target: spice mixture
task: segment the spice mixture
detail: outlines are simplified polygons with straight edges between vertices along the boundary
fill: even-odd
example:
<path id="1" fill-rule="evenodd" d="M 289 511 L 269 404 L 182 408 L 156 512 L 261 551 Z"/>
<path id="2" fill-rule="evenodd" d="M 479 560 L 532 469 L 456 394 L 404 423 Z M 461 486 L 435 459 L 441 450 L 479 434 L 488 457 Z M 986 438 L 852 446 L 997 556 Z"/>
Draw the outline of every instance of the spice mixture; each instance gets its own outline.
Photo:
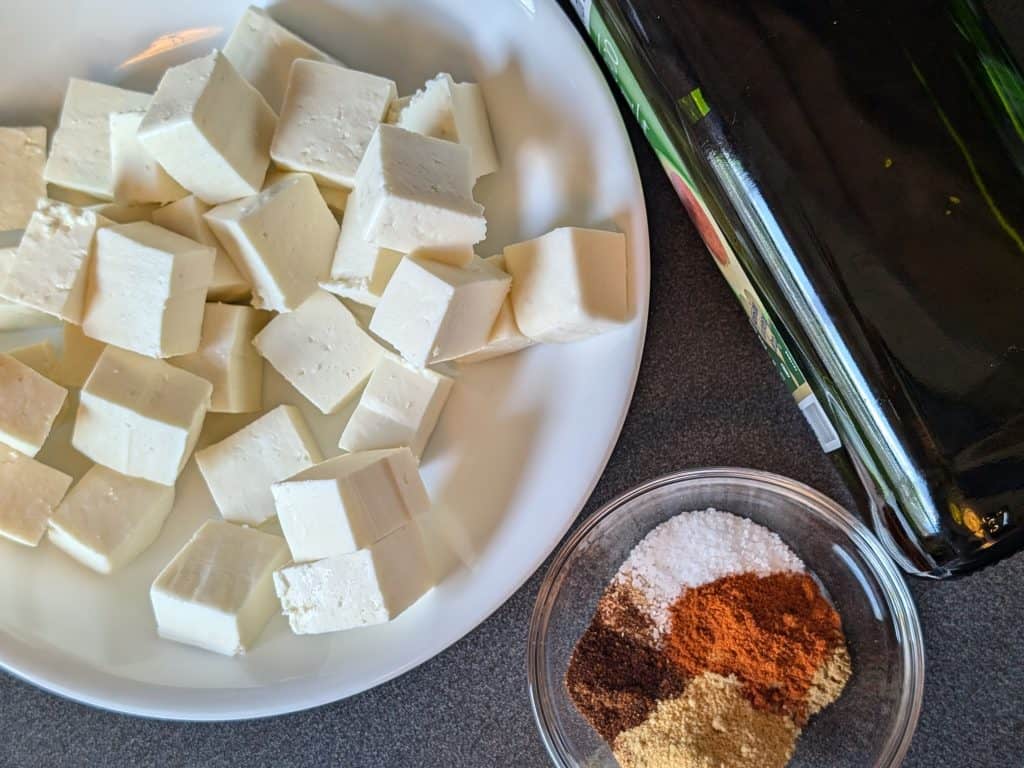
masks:
<path id="1" fill-rule="evenodd" d="M 852 673 L 839 616 L 797 558 L 776 534 L 746 519 L 711 509 L 680 514 L 650 532 L 634 549 L 600 599 L 594 619 L 575 647 L 565 681 L 576 707 L 608 743 L 623 768 L 781 768 L 787 764 L 806 719 L 837 699 Z"/>

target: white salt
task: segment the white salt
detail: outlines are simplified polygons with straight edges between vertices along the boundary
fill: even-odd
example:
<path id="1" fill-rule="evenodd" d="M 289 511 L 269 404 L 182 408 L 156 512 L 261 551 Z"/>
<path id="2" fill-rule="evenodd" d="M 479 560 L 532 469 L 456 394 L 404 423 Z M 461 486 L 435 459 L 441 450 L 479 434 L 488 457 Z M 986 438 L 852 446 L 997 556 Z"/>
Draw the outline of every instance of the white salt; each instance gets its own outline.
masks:
<path id="1" fill-rule="evenodd" d="M 629 582 L 643 594 L 655 626 L 656 640 L 669 630 L 669 607 L 685 591 L 731 575 L 750 573 L 762 576 L 782 572 L 803 572 L 804 564 L 774 532 L 745 518 L 710 508 L 705 510 L 681 513 L 653 529 L 634 548 L 615 576 L 613 582 Z"/>

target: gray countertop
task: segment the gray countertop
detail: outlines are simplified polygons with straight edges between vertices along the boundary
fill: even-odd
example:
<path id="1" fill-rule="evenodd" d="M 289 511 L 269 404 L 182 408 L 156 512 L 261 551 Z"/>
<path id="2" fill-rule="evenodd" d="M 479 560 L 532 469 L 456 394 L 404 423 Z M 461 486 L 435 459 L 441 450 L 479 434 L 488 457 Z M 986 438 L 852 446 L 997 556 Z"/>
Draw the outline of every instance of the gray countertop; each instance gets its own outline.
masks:
<path id="1" fill-rule="evenodd" d="M 455 646 L 400 678 L 354 698 L 298 714 L 242 723 L 179 723 L 148 721 L 91 709 L 47 694 L 10 676 L 0 675 L 0 766 L 317 766 L 547 766 L 548 762 L 529 711 L 524 658 L 527 625 L 543 567 L 502 608 Z M 647 196 L 653 263 L 651 306 L 646 351 L 632 407 L 617 447 L 584 515 L 637 483 L 680 468 L 714 465 L 751 466 L 795 477 L 846 503 L 850 499 L 833 467 L 822 454 L 680 206 L 651 152 L 631 122 L 631 132 Z M 928 655 L 924 709 L 906 765 L 910 768 L 993 768 L 1024 763 L 1024 654 L 1018 644 L 1024 617 L 1024 554 L 956 583 L 912 582 L 926 636 Z M 993 12 L 1024 18 L 1012 0 L 1004 0 Z"/>

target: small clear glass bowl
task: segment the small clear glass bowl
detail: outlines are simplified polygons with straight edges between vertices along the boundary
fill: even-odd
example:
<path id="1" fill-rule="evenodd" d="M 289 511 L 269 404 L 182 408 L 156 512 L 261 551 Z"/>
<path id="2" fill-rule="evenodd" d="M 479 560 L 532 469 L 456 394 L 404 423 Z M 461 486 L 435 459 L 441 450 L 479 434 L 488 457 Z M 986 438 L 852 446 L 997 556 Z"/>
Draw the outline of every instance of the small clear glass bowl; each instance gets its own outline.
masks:
<path id="1" fill-rule="evenodd" d="M 540 589 L 531 621 L 527 658 L 531 704 L 542 738 L 555 765 L 563 768 L 618 766 L 609 748 L 576 711 L 563 682 L 573 647 L 590 622 L 601 593 L 634 546 L 653 528 L 681 512 L 712 507 L 749 518 L 777 533 L 814 574 L 841 615 L 853 666 L 853 675 L 839 700 L 810 720 L 799 740 L 790 767 L 883 768 L 900 765 L 910 743 L 920 712 L 924 678 L 924 649 L 920 625 L 912 598 L 899 571 L 867 528 L 829 498 L 798 482 L 774 474 L 738 468 L 714 468 L 680 472 L 644 484 L 619 497 L 588 518 L 558 552 Z"/>

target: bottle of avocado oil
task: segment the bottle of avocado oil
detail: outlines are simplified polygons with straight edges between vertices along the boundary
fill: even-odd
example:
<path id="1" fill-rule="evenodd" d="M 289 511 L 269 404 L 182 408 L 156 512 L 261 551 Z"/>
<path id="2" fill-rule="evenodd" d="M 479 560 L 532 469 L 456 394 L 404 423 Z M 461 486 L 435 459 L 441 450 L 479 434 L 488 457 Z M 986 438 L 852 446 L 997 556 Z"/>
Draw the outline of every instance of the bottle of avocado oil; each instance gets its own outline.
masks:
<path id="1" fill-rule="evenodd" d="M 576 8 L 603 62 L 616 81 L 718 264 L 824 448 L 866 490 L 864 515 L 893 557 L 910 573 L 937 578 L 967 573 L 1024 547 L 1024 76 L 982 8 L 967 0 L 575 0 Z"/>

